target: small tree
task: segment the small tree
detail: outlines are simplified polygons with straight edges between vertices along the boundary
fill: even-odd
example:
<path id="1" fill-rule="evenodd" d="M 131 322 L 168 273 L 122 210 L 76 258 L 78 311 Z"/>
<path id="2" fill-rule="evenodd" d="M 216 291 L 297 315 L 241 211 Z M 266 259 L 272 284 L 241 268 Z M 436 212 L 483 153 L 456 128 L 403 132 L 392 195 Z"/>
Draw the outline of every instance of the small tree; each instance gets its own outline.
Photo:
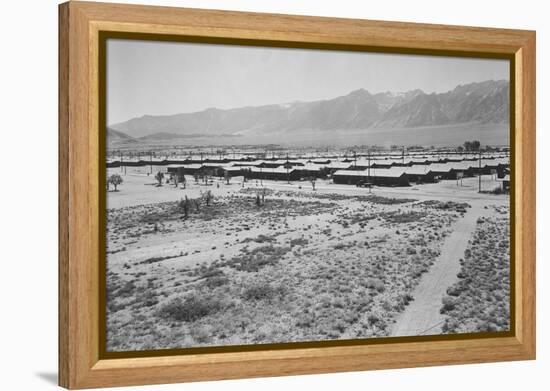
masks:
<path id="1" fill-rule="evenodd" d="M 205 185 L 208 185 L 212 181 L 211 179 L 212 175 L 212 171 L 209 169 L 205 169 L 203 173 Z"/>
<path id="2" fill-rule="evenodd" d="M 211 191 L 209 190 L 205 193 L 204 198 L 206 205 L 206 206 L 210 206 L 214 198 L 214 197 Z"/>
<path id="3" fill-rule="evenodd" d="M 310 182 L 311 182 L 313 191 L 317 190 L 316 189 L 316 177 L 313 176 L 309 178 Z"/>
<path id="4" fill-rule="evenodd" d="M 327 178 L 330 174 L 330 168 L 326 167 L 322 167 L 319 175 L 324 178 Z"/>
<path id="5" fill-rule="evenodd" d="M 180 199 L 180 201 L 178 203 L 178 208 L 182 211 L 184 215 L 184 219 L 187 219 L 189 214 L 190 205 L 191 203 L 187 196 L 185 196 L 185 199 Z"/>
<path id="6" fill-rule="evenodd" d="M 163 173 L 160 171 L 159 170 L 155 176 L 155 178 L 158 182 L 158 186 L 162 186 L 162 182 L 164 178 L 164 173 Z"/>
<path id="7" fill-rule="evenodd" d="M 467 151 L 479 151 L 480 147 L 480 142 L 476 140 L 472 140 L 474 141 L 466 141 L 464 144 L 464 149 Z"/>
<path id="8" fill-rule="evenodd" d="M 114 191 L 118 191 L 117 188 L 119 185 L 123 183 L 123 181 L 122 177 L 118 174 L 113 174 L 109 177 L 108 182 L 111 183 L 114 187 Z"/>

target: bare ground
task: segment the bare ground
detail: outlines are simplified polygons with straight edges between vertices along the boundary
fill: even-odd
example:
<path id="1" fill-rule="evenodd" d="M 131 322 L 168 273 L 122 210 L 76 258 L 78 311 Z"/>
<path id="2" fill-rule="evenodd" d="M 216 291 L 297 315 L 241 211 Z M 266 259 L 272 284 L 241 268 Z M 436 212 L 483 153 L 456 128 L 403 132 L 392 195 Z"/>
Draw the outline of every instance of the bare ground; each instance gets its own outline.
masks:
<path id="1" fill-rule="evenodd" d="M 120 191 L 109 193 L 108 260 L 108 349 L 116 351 L 259 343 L 378 337 L 393 335 L 403 321 L 412 324 L 419 334 L 444 318 L 440 313 L 442 295 L 456 280 L 460 258 L 471 235 L 472 223 L 481 213 L 491 215 L 494 211 L 485 207 L 492 204 L 507 205 L 507 197 L 477 194 L 475 181 L 467 180 L 459 186 L 452 181 L 406 188 L 376 188 L 372 199 L 367 190 L 319 181 L 315 192 L 305 183 L 264 182 L 269 189 L 264 207 L 257 208 L 254 195 L 263 187 L 254 182 L 243 183 L 233 178 L 230 185 L 218 181 L 207 187 L 188 181 L 188 189 L 182 190 L 168 186 L 156 187 L 149 176 L 127 175 Z M 198 197 L 206 188 L 214 192 L 215 202 L 185 219 L 175 205 L 183 196 Z M 474 207 L 461 212 L 453 207 L 443 208 L 449 201 L 470 203 Z M 486 179 L 483 186 L 493 186 L 492 182 Z"/>

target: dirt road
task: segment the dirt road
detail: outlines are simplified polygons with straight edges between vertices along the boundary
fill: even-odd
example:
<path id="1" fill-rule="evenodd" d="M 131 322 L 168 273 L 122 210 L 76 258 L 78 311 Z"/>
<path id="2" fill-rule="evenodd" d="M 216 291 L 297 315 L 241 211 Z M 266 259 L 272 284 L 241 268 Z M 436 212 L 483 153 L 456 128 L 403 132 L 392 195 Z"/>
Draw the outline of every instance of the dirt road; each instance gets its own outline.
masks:
<path id="1" fill-rule="evenodd" d="M 400 316 L 396 320 L 391 331 L 391 336 L 408 336 L 440 334 L 445 317 L 440 312 L 442 301 L 448 287 L 455 283 L 458 279 L 457 274 L 460 270 L 459 259 L 463 257 L 466 248 L 476 226 L 477 218 L 485 214 L 484 203 L 480 202 L 471 202 L 472 206 L 463 217 L 454 224 L 453 231 L 446 239 L 441 250 L 441 254 L 431 268 L 421 279 L 413 294 L 414 299 Z"/>

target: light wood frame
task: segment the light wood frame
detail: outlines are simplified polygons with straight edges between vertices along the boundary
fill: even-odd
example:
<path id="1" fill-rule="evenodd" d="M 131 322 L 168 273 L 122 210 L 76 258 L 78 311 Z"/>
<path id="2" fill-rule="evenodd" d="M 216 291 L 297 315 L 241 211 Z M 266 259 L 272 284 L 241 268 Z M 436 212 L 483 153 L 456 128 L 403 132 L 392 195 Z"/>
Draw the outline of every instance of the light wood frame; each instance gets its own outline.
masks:
<path id="1" fill-rule="evenodd" d="M 82 2 L 71 2 L 59 5 L 59 368 L 59 384 L 69 389 L 302 374 L 531 359 L 535 358 L 535 33 L 529 31 L 281 15 Z M 134 358 L 100 359 L 98 321 L 100 222 L 98 218 L 100 181 L 99 147 L 98 36 L 104 30 L 213 38 L 243 39 L 276 42 L 356 46 L 380 51 L 390 48 L 414 52 L 447 51 L 472 56 L 506 54 L 514 63 L 512 100 L 516 109 L 511 115 L 514 132 L 511 191 L 514 210 L 512 230 L 514 263 L 512 293 L 515 306 L 512 335 L 502 338 L 487 338 L 409 342 L 398 341 L 381 344 L 301 348 Z"/>

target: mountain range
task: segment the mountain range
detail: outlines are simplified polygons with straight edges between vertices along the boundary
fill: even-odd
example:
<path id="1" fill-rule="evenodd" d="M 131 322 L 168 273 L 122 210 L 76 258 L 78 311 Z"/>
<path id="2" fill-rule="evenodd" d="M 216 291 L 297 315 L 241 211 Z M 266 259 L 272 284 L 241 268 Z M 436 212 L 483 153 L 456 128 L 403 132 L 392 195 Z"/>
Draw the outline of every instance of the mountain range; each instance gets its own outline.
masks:
<path id="1" fill-rule="evenodd" d="M 290 134 L 314 130 L 320 131 L 364 129 L 409 128 L 448 125 L 466 123 L 494 124 L 507 123 L 509 119 L 509 82 L 505 80 L 487 81 L 460 85 L 445 93 L 426 93 L 418 89 L 401 93 L 385 92 L 373 94 L 364 89 L 355 90 L 346 95 L 326 100 L 244 107 L 224 110 L 212 108 L 196 112 L 157 116 L 147 115 L 108 126 L 108 143 L 151 141 L 164 141 L 181 138 L 232 136 L 259 136 L 279 134 Z"/>

